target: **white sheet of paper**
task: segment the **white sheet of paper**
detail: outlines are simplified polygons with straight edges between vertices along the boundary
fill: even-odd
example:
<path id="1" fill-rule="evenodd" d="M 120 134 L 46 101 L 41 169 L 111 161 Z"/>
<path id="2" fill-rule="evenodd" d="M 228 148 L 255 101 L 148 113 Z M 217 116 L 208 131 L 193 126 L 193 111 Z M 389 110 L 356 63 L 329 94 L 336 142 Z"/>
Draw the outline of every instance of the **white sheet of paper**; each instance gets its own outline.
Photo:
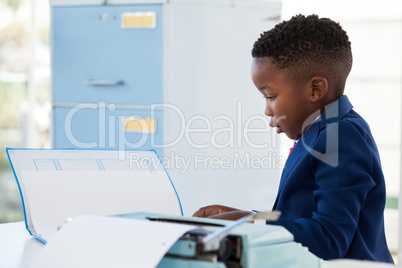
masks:
<path id="1" fill-rule="evenodd" d="M 108 215 L 141 211 L 177 215 L 181 215 L 181 206 L 178 196 L 170 179 L 157 155 L 154 151 L 96 150 L 64 149 L 47 150 L 35 149 L 6 149 L 10 159 L 21 191 L 26 223 L 31 233 L 46 241 L 67 218 L 85 214 L 94 215 Z"/>
<path id="2" fill-rule="evenodd" d="M 137 267 L 146 268 L 156 267 L 164 255 L 175 242 L 179 238 L 185 233 L 198 227 L 187 225 L 118 218 L 112 217 L 92 216 L 84 215 L 73 219 L 73 221 L 65 225 L 51 238 L 35 260 L 32 266 L 34 268 L 67 267 L 84 268 L 115 267 L 123 268 L 128 267 Z"/>
<path id="3" fill-rule="evenodd" d="M 22 171 L 25 184 L 25 188 L 30 190 L 26 200 L 29 206 L 33 224 L 37 232 L 46 240 L 64 223 L 66 219 L 86 214 L 97 215 L 112 215 L 136 212 L 140 211 L 178 215 L 178 203 L 176 195 L 169 180 L 165 179 L 165 173 L 153 173 L 140 171 L 134 172 L 128 171 Z"/>

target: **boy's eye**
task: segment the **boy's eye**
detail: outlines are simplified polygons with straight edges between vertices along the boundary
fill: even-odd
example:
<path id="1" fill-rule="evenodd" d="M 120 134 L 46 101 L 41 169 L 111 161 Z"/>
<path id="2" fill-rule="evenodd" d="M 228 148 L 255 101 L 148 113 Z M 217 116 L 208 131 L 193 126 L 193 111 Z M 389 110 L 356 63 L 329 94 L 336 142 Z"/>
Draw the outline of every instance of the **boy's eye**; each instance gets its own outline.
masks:
<path id="1" fill-rule="evenodd" d="M 276 96 L 263 96 L 263 98 L 269 99 L 271 101 L 275 101 Z"/>

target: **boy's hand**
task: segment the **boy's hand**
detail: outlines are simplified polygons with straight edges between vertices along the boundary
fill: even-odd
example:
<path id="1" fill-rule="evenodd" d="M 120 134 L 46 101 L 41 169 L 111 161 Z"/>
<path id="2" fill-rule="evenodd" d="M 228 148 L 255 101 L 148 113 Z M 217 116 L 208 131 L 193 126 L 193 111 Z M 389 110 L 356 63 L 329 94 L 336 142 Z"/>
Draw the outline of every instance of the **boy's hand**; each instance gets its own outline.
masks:
<path id="1" fill-rule="evenodd" d="M 199 209 L 193 214 L 193 217 L 209 217 L 215 215 L 232 211 L 240 211 L 240 210 L 235 208 L 219 205 L 209 205 L 211 206 L 206 206 Z"/>
<path id="2" fill-rule="evenodd" d="M 193 214 L 193 217 L 206 217 L 218 219 L 236 220 L 252 213 L 251 211 L 245 211 L 230 207 L 219 205 L 212 205 L 210 206 L 202 207 Z"/>

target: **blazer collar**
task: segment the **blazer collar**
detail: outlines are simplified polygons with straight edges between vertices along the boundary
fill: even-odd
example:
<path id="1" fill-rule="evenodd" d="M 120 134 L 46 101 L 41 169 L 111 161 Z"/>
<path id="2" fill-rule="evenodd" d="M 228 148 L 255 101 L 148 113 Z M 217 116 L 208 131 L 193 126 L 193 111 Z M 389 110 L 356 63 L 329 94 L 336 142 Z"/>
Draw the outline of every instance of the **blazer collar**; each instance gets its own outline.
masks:
<path id="1" fill-rule="evenodd" d="M 343 95 L 333 102 L 326 107 L 325 111 L 316 121 L 319 125 L 319 129 L 321 130 L 325 128 L 328 124 L 332 123 L 341 119 L 348 113 L 353 109 L 353 106 L 346 95 Z M 308 132 L 306 130 L 306 132 L 303 136 Z"/>

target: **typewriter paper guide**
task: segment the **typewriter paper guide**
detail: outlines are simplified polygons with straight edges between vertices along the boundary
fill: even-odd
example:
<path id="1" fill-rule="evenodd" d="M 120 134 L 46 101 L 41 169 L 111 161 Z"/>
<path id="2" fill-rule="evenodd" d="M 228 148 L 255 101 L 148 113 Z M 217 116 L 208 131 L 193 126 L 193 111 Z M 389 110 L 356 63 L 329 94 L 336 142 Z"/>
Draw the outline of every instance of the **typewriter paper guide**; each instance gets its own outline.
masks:
<path id="1" fill-rule="evenodd" d="M 26 224 L 30 233 L 45 242 L 67 219 L 85 214 L 96 215 L 110 215 L 136 212 L 141 211 L 181 215 L 181 207 L 178 197 L 171 181 L 154 151 L 129 151 L 123 152 L 108 150 L 34 150 L 9 149 L 7 150 L 20 190 L 24 209 Z"/>
<path id="2" fill-rule="evenodd" d="M 73 219 L 72 221 L 61 228 L 49 241 L 49 242 L 34 261 L 33 268 L 52 267 L 84 267 L 88 268 L 109 267 L 138 267 L 145 268 L 156 267 L 162 258 L 169 249 L 182 235 L 196 227 L 191 225 L 163 223 L 132 219 L 125 219 L 114 217 L 90 216 L 84 215 Z"/>

